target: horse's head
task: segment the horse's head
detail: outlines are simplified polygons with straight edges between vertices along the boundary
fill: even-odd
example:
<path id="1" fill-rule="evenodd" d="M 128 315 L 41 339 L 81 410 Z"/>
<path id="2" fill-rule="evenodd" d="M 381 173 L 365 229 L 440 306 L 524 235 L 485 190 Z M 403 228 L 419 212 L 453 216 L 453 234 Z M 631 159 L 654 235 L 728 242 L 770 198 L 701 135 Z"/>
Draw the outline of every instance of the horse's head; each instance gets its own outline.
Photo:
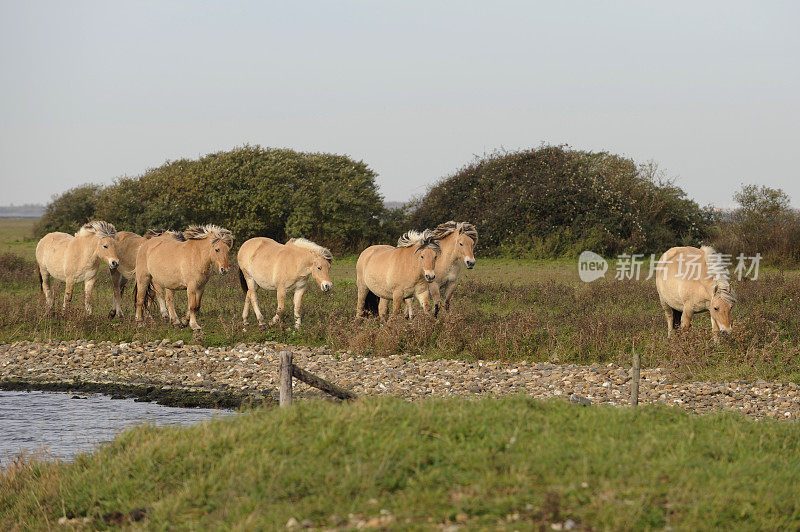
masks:
<path id="1" fill-rule="evenodd" d="M 458 258 L 463 260 L 467 268 L 471 269 L 475 266 L 476 262 L 474 255 L 474 246 L 478 236 L 473 237 L 470 233 L 466 232 L 464 228 L 461 226 L 455 234 L 456 241 L 455 250 Z"/>
<path id="2" fill-rule="evenodd" d="M 314 279 L 318 284 L 320 288 L 323 292 L 327 292 L 332 289 L 333 285 L 330 275 L 331 261 L 319 253 L 312 253 L 313 259 L 311 272 Z"/>
<path id="3" fill-rule="evenodd" d="M 721 333 L 727 334 L 731 332 L 732 327 L 730 314 L 733 307 L 736 302 L 736 298 L 729 283 L 724 280 L 719 280 L 714 283 L 713 294 L 709 310 L 712 318 L 717 324 Z"/>
<path id="4" fill-rule="evenodd" d="M 78 238 L 85 239 L 89 239 L 88 242 L 94 242 L 95 247 L 94 252 L 94 257 L 107 263 L 112 271 L 119 266 L 119 258 L 117 246 L 117 233 L 113 224 L 103 221 L 94 220 L 84 224 L 75 235 Z"/>
<path id="5" fill-rule="evenodd" d="M 210 238 L 211 246 L 211 259 L 212 263 L 218 270 L 220 274 L 227 274 L 229 270 L 229 261 L 228 257 L 231 245 L 230 245 L 222 238 Z"/>
<path id="6" fill-rule="evenodd" d="M 444 247 L 449 250 L 452 244 L 452 252 L 457 260 L 463 260 L 468 269 L 472 269 L 476 263 L 474 255 L 474 247 L 477 242 L 478 238 L 477 230 L 473 224 L 466 222 L 456 222 L 452 220 L 441 224 L 434 229 L 433 234 L 435 239 L 443 242 Z"/>
<path id="7" fill-rule="evenodd" d="M 96 256 L 108 264 L 111 270 L 115 270 L 119 265 L 119 259 L 116 236 L 102 236 L 104 237 L 98 238 L 96 252 Z"/>
<path id="8" fill-rule="evenodd" d="M 436 276 L 435 271 L 435 267 L 436 261 L 441 251 L 440 245 L 434 238 L 430 232 L 426 230 L 423 234 L 423 239 L 415 251 L 419 265 L 426 281 L 429 283 L 434 281 Z"/>

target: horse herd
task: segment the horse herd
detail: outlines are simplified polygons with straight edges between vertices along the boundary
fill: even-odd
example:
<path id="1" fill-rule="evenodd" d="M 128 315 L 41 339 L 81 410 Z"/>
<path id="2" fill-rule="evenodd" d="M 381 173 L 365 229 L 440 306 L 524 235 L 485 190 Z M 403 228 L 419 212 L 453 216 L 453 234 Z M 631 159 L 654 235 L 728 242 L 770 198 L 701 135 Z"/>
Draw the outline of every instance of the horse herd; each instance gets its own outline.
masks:
<path id="1" fill-rule="evenodd" d="M 113 306 L 108 317 L 122 317 L 121 301 L 126 283 L 134 280 L 135 320 L 143 325 L 146 302 L 151 297 L 157 300 L 162 318 L 177 326 L 184 326 L 174 307 L 174 291 L 186 289 L 188 302 L 187 320 L 191 329 L 200 330 L 196 314 L 200 307 L 206 284 L 213 270 L 225 275 L 229 269 L 228 255 L 233 245 L 233 235 L 229 230 L 214 225 L 192 226 L 183 231 L 150 230 L 143 236 L 125 231 L 117 231 L 109 222 L 93 221 L 83 225 L 75 235 L 57 232 L 47 234 L 38 243 L 36 249 L 37 270 L 48 310 L 53 311 L 55 298 L 50 283 L 50 276 L 66 283 L 62 309 L 67 310 L 76 283 L 84 282 L 84 303 L 87 314 L 92 314 L 92 292 L 101 264 L 106 263 L 110 269 L 113 291 Z M 437 313 L 440 307 L 448 307 L 463 267 L 472 268 L 475 264 L 473 248 L 479 236 L 471 223 L 450 221 L 423 232 L 410 231 L 399 238 L 397 246 L 375 245 L 364 250 L 357 261 L 357 317 L 369 312 L 387 318 L 389 300 L 393 301 L 393 313 L 400 314 L 405 300 L 408 316 L 413 315 L 413 298 L 417 299 L 425 311 Z M 329 250 L 304 238 L 293 238 L 283 245 L 269 238 L 255 237 L 243 243 L 238 252 L 239 276 L 244 295 L 243 322 L 247 327 L 251 305 L 261 328 L 268 326 L 259 306 L 256 292 L 259 287 L 277 292 L 277 311 L 268 324 L 273 325 L 281 320 L 287 292 L 293 292 L 295 327 L 301 326 L 302 299 L 311 277 L 325 293 L 334 287 L 329 273 L 333 257 Z"/>
<path id="2" fill-rule="evenodd" d="M 75 235 L 57 232 L 47 234 L 37 243 L 36 254 L 40 282 L 48 310 L 53 311 L 54 296 L 49 277 L 65 282 L 63 309 L 68 307 L 75 283 L 84 282 L 85 312 L 92 313 L 92 291 L 102 262 L 110 268 L 113 291 L 113 306 L 108 317 L 122 317 L 121 301 L 126 283 L 134 280 L 135 320 L 142 326 L 148 298 L 157 300 L 162 318 L 176 326 L 184 326 L 174 307 L 174 291 L 186 289 L 188 302 L 187 320 L 191 329 L 200 330 L 197 315 L 208 279 L 214 269 L 225 275 L 229 269 L 228 255 L 233 245 L 233 234 L 228 230 L 214 225 L 192 226 L 183 231 L 149 230 L 144 236 L 124 231 L 117 232 L 112 224 L 100 220 L 84 224 Z M 463 269 L 475 266 L 474 247 L 479 239 L 475 226 L 467 222 L 448 221 L 431 230 L 408 232 L 399 238 L 397 246 L 371 245 L 361 253 L 356 264 L 357 288 L 356 318 L 368 312 L 387 319 L 391 300 L 393 314 L 406 314 L 412 317 L 414 297 L 426 312 L 437 314 L 440 308 L 448 308 Z M 257 287 L 277 292 L 277 311 L 268 324 L 273 326 L 282 319 L 287 292 L 293 292 L 295 327 L 301 326 L 302 299 L 311 277 L 325 293 L 333 288 L 330 273 L 332 254 L 328 249 L 303 238 L 293 238 L 283 245 L 269 238 L 255 237 L 243 243 L 238 252 L 239 278 L 244 293 L 243 322 L 247 327 L 251 305 L 260 327 L 268 325 L 258 305 Z M 713 333 L 731 331 L 730 312 L 736 299 L 715 250 L 705 247 L 673 247 L 660 257 L 656 286 L 670 336 L 677 327 L 689 329 L 694 313 L 710 311 Z M 699 264 L 697 275 L 690 277 L 679 271 L 686 262 Z"/>

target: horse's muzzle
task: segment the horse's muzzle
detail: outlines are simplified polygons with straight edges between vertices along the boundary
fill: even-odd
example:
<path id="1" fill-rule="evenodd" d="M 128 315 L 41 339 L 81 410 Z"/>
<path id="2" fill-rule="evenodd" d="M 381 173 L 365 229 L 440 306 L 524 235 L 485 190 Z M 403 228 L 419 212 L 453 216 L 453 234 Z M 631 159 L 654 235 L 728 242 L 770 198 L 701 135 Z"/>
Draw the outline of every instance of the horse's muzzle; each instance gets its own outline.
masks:
<path id="1" fill-rule="evenodd" d="M 474 259 L 465 259 L 466 268 L 471 269 L 475 266 L 476 262 Z"/>
<path id="2" fill-rule="evenodd" d="M 220 267 L 219 270 L 220 274 L 224 274 L 223 275 L 227 274 L 229 270 L 228 268 L 224 268 Z"/>
<path id="3" fill-rule="evenodd" d="M 429 282 L 430 282 L 434 281 L 436 276 L 435 273 L 428 273 L 426 272 L 424 276 L 426 281 Z"/>
<path id="4" fill-rule="evenodd" d="M 111 270 L 115 270 L 119 266 L 119 262 L 116 260 L 112 260 L 111 262 L 110 260 L 109 266 Z"/>
<path id="5" fill-rule="evenodd" d="M 331 290 L 332 290 L 333 284 L 332 282 L 326 281 L 321 283 L 320 287 L 323 292 L 327 292 Z"/>

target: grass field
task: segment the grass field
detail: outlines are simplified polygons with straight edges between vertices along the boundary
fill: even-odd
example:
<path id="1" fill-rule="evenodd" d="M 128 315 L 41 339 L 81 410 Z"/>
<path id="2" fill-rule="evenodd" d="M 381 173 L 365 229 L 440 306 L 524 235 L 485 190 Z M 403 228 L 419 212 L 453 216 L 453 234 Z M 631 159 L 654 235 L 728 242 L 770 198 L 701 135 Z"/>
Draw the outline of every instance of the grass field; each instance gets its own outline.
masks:
<path id="1" fill-rule="evenodd" d="M 298 404 L 290 409 L 263 409 L 186 428 L 135 427 L 91 455 L 82 455 L 69 465 L 22 459 L 0 474 L 0 529 L 50 529 L 60 517 L 92 520 L 91 528 L 127 521 L 129 511 L 143 509 L 147 516 L 145 526 L 152 529 L 283 529 L 290 518 L 318 528 L 345 525 L 347 530 L 370 522 L 374 528 L 418 529 L 458 523 L 473 529 L 547 530 L 571 520 L 577 529 L 787 530 L 800 528 L 800 501 L 795 490 L 800 473 L 800 427 L 797 423 L 754 422 L 733 414 L 697 416 L 665 407 L 632 410 L 609 407 L 586 408 L 564 402 L 512 398 L 499 400 L 433 400 L 411 403 L 395 400 L 367 400 L 341 405 L 315 401 Z"/>
<path id="2" fill-rule="evenodd" d="M 226 277 L 214 274 L 204 297 L 200 322 L 205 332 L 194 340 L 213 346 L 268 340 L 299 344 L 326 345 L 365 354 L 407 353 L 438 357 L 541 361 L 584 364 L 613 361 L 627 362 L 633 348 L 643 353 L 645 366 L 669 366 L 687 379 L 774 379 L 800 382 L 800 279 L 796 272 L 765 271 L 757 282 L 741 282 L 735 286 L 741 301 L 734 310 L 734 334 L 718 343 L 712 341 L 708 314 L 696 316 L 694 330 L 672 341 L 667 341 L 664 319 L 652 281 L 626 281 L 604 280 L 585 285 L 578 278 L 574 261 L 534 261 L 481 258 L 478 248 L 476 269 L 466 272 L 449 312 L 436 319 L 424 315 L 380 325 L 375 319 L 355 324 L 355 257 L 337 258 L 333 266 L 334 291 L 324 295 L 315 285 L 305 295 L 303 329 L 293 331 L 290 300 L 284 325 L 263 331 L 254 326 L 243 332 L 241 322 L 242 294 L 235 269 Z M 33 241 L 26 239 L 33 221 L 0 220 L 1 247 L 8 251 L 0 257 L 0 341 L 92 338 L 117 340 L 173 338 L 193 341 L 192 331 L 154 322 L 139 330 L 133 322 L 130 290 L 126 294 L 124 320 L 111 321 L 105 317 L 112 301 L 107 272 L 103 271 L 95 290 L 95 316 L 84 316 L 80 284 L 76 289 L 72 310 L 65 316 L 46 316 L 34 271 Z M 259 292 L 262 309 L 267 317 L 275 310 L 275 293 Z M 178 308 L 185 308 L 185 293 L 177 293 Z M 63 285 L 59 285 L 57 297 L 63 294 Z"/>

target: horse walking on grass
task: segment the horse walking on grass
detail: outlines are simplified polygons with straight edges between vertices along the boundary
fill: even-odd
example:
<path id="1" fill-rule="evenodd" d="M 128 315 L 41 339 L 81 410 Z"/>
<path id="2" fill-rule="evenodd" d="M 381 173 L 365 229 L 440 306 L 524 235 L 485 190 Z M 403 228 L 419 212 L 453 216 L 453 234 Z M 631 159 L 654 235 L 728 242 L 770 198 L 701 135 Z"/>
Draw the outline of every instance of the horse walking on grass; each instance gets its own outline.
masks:
<path id="1" fill-rule="evenodd" d="M 429 290 L 435 306 L 434 314 L 442 307 L 449 309 L 450 302 L 464 267 L 471 269 L 475 266 L 474 247 L 478 239 L 478 234 L 475 226 L 467 222 L 448 221 L 437 226 L 432 233 L 441 248 L 441 252 L 436 261 L 435 271 L 435 281 L 428 285 Z M 409 297 L 406 301 L 409 317 L 413 316 L 413 299 Z"/>
<path id="2" fill-rule="evenodd" d="M 663 254 L 656 266 L 656 285 L 661 305 L 664 310 L 668 329 L 668 336 L 672 335 L 674 329 L 689 330 L 693 314 L 709 311 L 711 319 L 712 332 L 730 333 L 731 329 L 730 312 L 736 300 L 720 255 L 711 247 L 704 246 L 699 249 L 692 247 L 673 247 Z"/>
<path id="3" fill-rule="evenodd" d="M 266 327 L 264 319 L 258 304 L 257 287 L 277 291 L 277 311 L 269 323 L 270 327 L 280 321 L 284 312 L 286 293 L 293 290 L 295 328 L 299 330 L 301 323 L 301 310 L 302 300 L 309 278 L 313 277 L 323 292 L 329 291 L 333 286 L 330 276 L 330 269 L 333 256 L 329 250 L 311 241 L 301 238 L 291 239 L 284 245 L 266 237 L 255 237 L 243 243 L 238 253 L 239 275 L 241 287 L 245 294 L 245 301 L 242 315 L 244 326 L 248 325 L 249 308 L 251 303 L 259 324 L 262 328 Z"/>
<path id="4" fill-rule="evenodd" d="M 233 236 L 229 230 L 214 225 L 190 226 L 184 233 L 167 233 L 147 240 L 141 245 L 137 254 L 135 278 L 137 283 L 136 310 L 136 322 L 143 324 L 143 307 L 151 285 L 167 291 L 165 300 L 171 323 L 177 326 L 183 326 L 174 309 L 173 293 L 176 290 L 187 290 L 189 326 L 194 330 L 201 330 L 196 318 L 196 314 L 200 307 L 205 286 L 210 276 L 213 265 L 222 275 L 229 271 L 228 255 L 233 243 Z"/>
<path id="5" fill-rule="evenodd" d="M 429 311 L 429 286 L 436 278 L 435 267 L 441 248 L 429 229 L 423 232 L 410 231 L 398 239 L 398 246 L 380 245 L 370 246 L 361 253 L 357 262 L 357 285 L 358 293 L 356 313 L 357 318 L 364 316 L 365 304 L 368 311 L 384 318 L 388 316 L 388 301 L 393 300 L 393 315 L 401 314 L 403 300 L 416 296 L 425 311 Z"/>
<path id="6" fill-rule="evenodd" d="M 92 312 L 92 293 L 101 262 L 107 263 L 112 272 L 118 267 L 119 261 L 117 249 L 116 230 L 112 224 L 102 221 L 92 221 L 87 223 L 74 235 L 58 232 L 49 233 L 38 242 L 35 253 L 41 288 L 44 293 L 48 310 L 52 311 L 54 304 L 54 294 L 50 284 L 50 276 L 66 283 L 62 310 L 66 311 L 72 296 L 75 283 L 84 282 L 85 311 L 90 316 Z"/>

